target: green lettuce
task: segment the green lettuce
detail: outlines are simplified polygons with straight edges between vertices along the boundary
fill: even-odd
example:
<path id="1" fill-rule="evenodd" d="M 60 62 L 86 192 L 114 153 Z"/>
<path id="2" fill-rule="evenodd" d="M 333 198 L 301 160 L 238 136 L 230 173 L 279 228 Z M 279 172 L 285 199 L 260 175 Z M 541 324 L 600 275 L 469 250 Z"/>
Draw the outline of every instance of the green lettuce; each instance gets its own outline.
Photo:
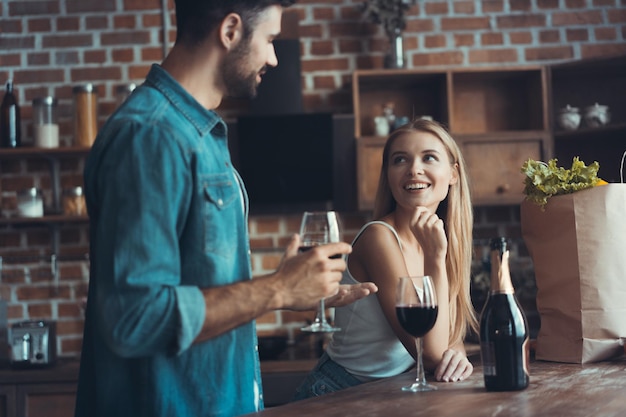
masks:
<path id="1" fill-rule="evenodd" d="M 547 203 L 548 198 L 552 196 L 566 194 L 593 187 L 599 183 L 600 179 L 597 174 L 599 169 L 599 163 L 595 161 L 588 166 L 582 161 L 578 157 L 574 157 L 571 168 L 567 169 L 557 166 L 557 159 L 551 159 L 547 163 L 530 159 L 522 165 L 521 172 L 526 175 L 524 182 L 525 185 L 524 192 L 526 199 L 539 205 L 543 208 Z"/>

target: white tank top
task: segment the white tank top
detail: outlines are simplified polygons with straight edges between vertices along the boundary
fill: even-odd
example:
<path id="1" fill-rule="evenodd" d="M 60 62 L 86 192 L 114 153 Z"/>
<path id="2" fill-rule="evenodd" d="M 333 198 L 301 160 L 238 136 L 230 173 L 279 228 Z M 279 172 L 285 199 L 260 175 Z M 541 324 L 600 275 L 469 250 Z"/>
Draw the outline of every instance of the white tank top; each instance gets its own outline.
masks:
<path id="1" fill-rule="evenodd" d="M 405 371 L 415 364 L 415 360 L 400 341 L 390 326 L 383 312 L 376 295 L 374 294 L 335 310 L 335 324 L 343 330 L 334 333 L 326 351 L 331 359 L 339 364 L 352 374 L 363 379 L 388 377 L 397 375 Z M 395 236 L 401 249 L 403 249 L 398 235 L 393 227 L 383 221 L 373 221 L 364 225 L 353 240 L 353 245 L 367 227 L 373 224 L 380 224 L 389 228 Z M 341 284 L 353 284 L 358 283 L 346 268 L 343 274 Z"/>

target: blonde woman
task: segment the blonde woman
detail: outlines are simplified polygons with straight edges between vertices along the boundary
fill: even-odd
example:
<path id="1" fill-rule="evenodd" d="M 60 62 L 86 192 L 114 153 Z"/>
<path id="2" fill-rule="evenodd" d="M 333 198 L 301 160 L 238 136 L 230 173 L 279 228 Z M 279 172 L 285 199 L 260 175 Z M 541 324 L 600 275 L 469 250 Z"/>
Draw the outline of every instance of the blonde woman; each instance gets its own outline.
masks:
<path id="1" fill-rule="evenodd" d="M 374 282 L 379 289 L 378 293 L 336 310 L 336 323 L 343 331 L 334 334 L 329 346 L 315 368 L 297 390 L 296 399 L 321 395 L 374 379 L 393 376 L 406 371 L 415 365 L 416 350 L 414 338 L 403 330 L 395 315 L 395 288 L 400 275 L 431 275 L 437 292 L 439 313 L 435 326 L 424 338 L 423 349 L 424 367 L 433 372 L 436 381 L 451 382 L 467 379 L 474 369 L 467 357 L 463 342 L 467 330 L 478 326 L 469 295 L 473 217 L 466 167 L 458 146 L 443 126 L 434 121 L 418 119 L 392 132 L 384 147 L 382 165 L 372 222 L 365 224 L 353 241 L 353 250 L 347 259 L 348 267 L 343 276 L 342 283 Z"/>

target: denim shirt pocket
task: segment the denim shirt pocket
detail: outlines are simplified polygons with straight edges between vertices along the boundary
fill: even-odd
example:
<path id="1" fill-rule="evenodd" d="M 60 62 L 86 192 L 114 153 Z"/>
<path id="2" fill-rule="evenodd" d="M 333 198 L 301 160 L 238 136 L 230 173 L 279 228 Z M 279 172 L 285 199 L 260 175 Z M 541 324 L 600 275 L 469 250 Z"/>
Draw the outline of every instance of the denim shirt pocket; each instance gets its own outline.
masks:
<path id="1" fill-rule="evenodd" d="M 204 231 L 205 253 L 231 257 L 237 244 L 237 236 L 232 230 L 237 223 L 237 217 L 241 215 L 240 189 L 232 173 L 228 172 L 201 176 L 201 181 L 203 204 Z"/>

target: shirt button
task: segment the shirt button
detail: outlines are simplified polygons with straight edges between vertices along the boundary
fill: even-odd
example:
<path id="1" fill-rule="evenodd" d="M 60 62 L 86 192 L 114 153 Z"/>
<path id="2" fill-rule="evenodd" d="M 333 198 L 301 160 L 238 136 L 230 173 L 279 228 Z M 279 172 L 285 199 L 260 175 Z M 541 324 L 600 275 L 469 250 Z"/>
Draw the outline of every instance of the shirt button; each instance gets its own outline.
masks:
<path id="1" fill-rule="evenodd" d="M 217 203 L 220 207 L 221 206 L 223 205 L 223 200 L 220 198 L 221 199 L 218 199 Z"/>

